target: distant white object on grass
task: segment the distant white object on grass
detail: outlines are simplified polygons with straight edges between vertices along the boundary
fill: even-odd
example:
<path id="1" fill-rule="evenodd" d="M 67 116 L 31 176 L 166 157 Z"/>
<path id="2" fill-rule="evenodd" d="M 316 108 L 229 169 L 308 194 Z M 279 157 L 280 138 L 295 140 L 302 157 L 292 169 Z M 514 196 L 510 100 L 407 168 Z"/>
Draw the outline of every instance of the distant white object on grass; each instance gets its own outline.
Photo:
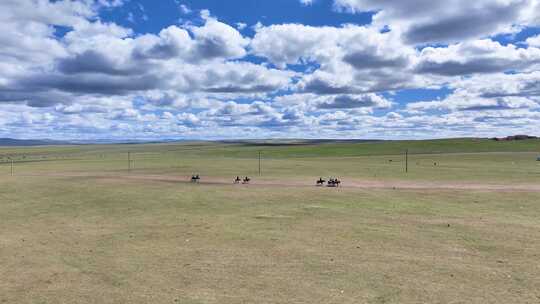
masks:
<path id="1" fill-rule="evenodd" d="M 538 156 L 537 159 L 537 161 L 540 161 L 540 156 Z"/>

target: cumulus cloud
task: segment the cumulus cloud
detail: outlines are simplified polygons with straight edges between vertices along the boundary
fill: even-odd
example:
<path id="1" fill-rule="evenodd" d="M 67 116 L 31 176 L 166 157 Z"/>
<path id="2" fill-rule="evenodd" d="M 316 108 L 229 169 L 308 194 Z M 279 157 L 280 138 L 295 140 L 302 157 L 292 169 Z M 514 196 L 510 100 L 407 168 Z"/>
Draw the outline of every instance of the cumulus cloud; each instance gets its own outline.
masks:
<path id="1" fill-rule="evenodd" d="M 187 31 L 176 26 L 171 26 L 162 30 L 157 36 L 148 34 L 137 38 L 134 42 L 133 58 L 138 59 L 159 59 L 163 60 L 176 58 L 185 58 L 189 57 L 192 51 L 194 42 Z"/>
<path id="2" fill-rule="evenodd" d="M 314 61 L 324 66 L 344 56 L 345 61 L 360 69 L 371 68 L 378 68 L 388 66 L 402 66 L 407 64 L 408 58 L 414 51 L 400 43 L 399 37 L 391 33 L 382 33 L 373 28 L 362 26 L 347 25 L 342 27 L 316 27 L 297 24 L 283 24 L 257 28 L 255 36 L 250 45 L 255 55 L 266 57 L 274 64 L 283 68 L 288 64 L 295 64 Z"/>
<path id="3" fill-rule="evenodd" d="M 452 95 L 444 100 L 438 101 L 418 102 L 409 104 L 407 109 L 415 112 L 418 111 L 429 111 L 433 110 L 444 111 L 474 111 L 497 110 L 522 109 L 536 109 L 540 107 L 537 101 L 522 97 L 502 97 L 484 98 L 460 92 Z"/>
<path id="4" fill-rule="evenodd" d="M 540 71 L 534 71 L 530 73 L 508 74 L 499 74 L 479 76 L 468 78 L 453 82 L 452 87 L 463 91 L 467 91 L 485 97 L 500 97 L 511 96 L 534 97 L 540 97 Z"/>
<path id="5" fill-rule="evenodd" d="M 267 27 L 261 26 L 256 28 L 256 34 L 251 42 L 250 47 L 255 55 L 264 57 L 269 59 L 269 61 L 281 68 L 286 68 L 286 64 L 296 64 L 301 62 L 330 60 L 338 50 L 336 49 L 335 36 L 341 30 L 331 27 L 312 27 L 299 24 L 285 24 L 283 25 L 272 25 Z"/>
<path id="6" fill-rule="evenodd" d="M 504 32 L 512 32 L 515 25 L 532 26 L 537 25 L 540 14 L 538 9 L 540 4 L 535 0 L 481 0 L 477 1 L 459 0 L 447 1 L 443 4 L 435 1 L 425 0 L 384 1 L 372 0 L 335 0 L 335 6 L 339 9 L 352 12 L 375 12 L 374 24 L 379 27 L 390 26 L 391 29 L 403 32 L 406 41 L 413 44 L 432 43 L 451 43 L 473 38 L 481 38 Z"/>
<path id="7" fill-rule="evenodd" d="M 342 94 L 338 95 L 320 95 L 309 93 L 297 94 L 286 95 L 275 98 L 273 105 L 281 109 L 294 109 L 309 113 L 315 112 L 342 111 L 351 111 L 356 110 L 361 111 L 364 113 L 369 113 L 376 109 L 390 109 L 394 104 L 389 100 L 376 94 L 366 94 L 346 95 Z"/>
<path id="8" fill-rule="evenodd" d="M 320 67 L 312 73 L 306 74 L 299 82 L 297 88 L 302 91 L 320 94 L 355 94 L 397 89 L 408 86 L 420 86 L 426 84 L 421 76 L 412 75 L 412 64 L 416 55 L 415 49 L 401 43 L 399 36 L 392 32 L 382 33 L 376 29 L 371 27 L 349 25 L 341 27 L 314 27 L 295 24 L 285 24 L 258 28 L 256 34 L 251 43 L 252 52 L 256 55 L 264 57 L 280 68 L 285 68 L 291 64 L 316 64 Z"/>
<path id="9" fill-rule="evenodd" d="M 429 111 L 433 110 L 444 111 L 473 111 L 480 112 L 486 110 L 502 110 L 523 109 L 540 110 L 540 72 L 535 72 L 526 74 L 505 74 L 485 76 L 477 76 L 454 82 L 449 86 L 455 91 L 446 98 L 442 100 L 419 102 L 411 103 L 407 105 L 407 109 L 414 112 L 419 111 Z"/>
<path id="10" fill-rule="evenodd" d="M 234 28 L 226 24 L 209 17 L 205 17 L 206 21 L 205 25 L 201 27 L 189 27 L 195 38 L 195 53 L 205 59 L 222 58 L 240 58 L 246 55 L 245 48 L 249 42 L 249 40 L 245 38 Z"/>
<path id="11" fill-rule="evenodd" d="M 206 120 L 210 125 L 230 127 L 252 127 L 276 129 L 307 124 L 304 120 L 304 113 L 292 108 L 282 109 L 281 111 L 271 106 L 271 104 L 260 101 L 256 101 L 249 104 L 244 104 L 231 101 L 227 101 L 212 109 L 199 113 L 198 119 Z"/>
<path id="12" fill-rule="evenodd" d="M 526 44 L 529 46 L 534 47 L 540 47 L 540 35 L 536 35 L 538 36 L 530 37 L 526 40 Z"/>
<path id="13" fill-rule="evenodd" d="M 366 94 L 364 95 L 341 95 L 333 97 L 329 102 L 324 102 L 319 104 L 319 108 L 324 109 L 343 109 L 366 108 L 387 108 L 391 107 L 391 102 L 382 97 L 375 94 Z"/>
<path id="14" fill-rule="evenodd" d="M 427 73 L 448 76 L 458 76 L 479 73 L 491 73 L 511 71 L 525 70 L 533 68 L 540 63 L 540 49 L 532 47 L 525 49 L 517 47 L 511 44 L 504 46 L 497 42 L 490 40 L 477 40 L 448 46 L 449 47 L 430 47 L 422 49 L 416 69 L 417 73 Z"/>
<path id="15" fill-rule="evenodd" d="M 341 64 L 340 67 L 330 71 L 318 70 L 311 74 L 305 75 L 297 84 L 297 89 L 302 92 L 307 92 L 324 95 L 349 94 L 359 94 L 400 90 L 409 88 L 426 87 L 430 85 L 429 79 L 409 73 L 405 70 L 384 69 L 376 70 L 357 71 Z"/>
<path id="16" fill-rule="evenodd" d="M 197 21 L 169 25 L 155 33 L 140 33 L 100 17 L 100 12 L 124 5 L 128 1 L 112 0 L 49 1 L 45 0 L 7 0 L 0 3 L 0 19 L 4 29 L 0 34 L 0 133 L 26 137 L 46 132 L 57 137 L 128 137 L 151 138 L 172 136 L 217 138 L 234 137 L 343 137 L 448 136 L 493 134 L 503 124 L 508 131 L 519 130 L 525 133 L 540 122 L 540 46 L 538 36 L 502 44 L 493 35 L 511 32 L 539 23 L 538 1 L 528 0 L 473 1 L 455 0 L 443 4 L 425 0 L 388 1 L 356 0 L 335 0 L 336 8 L 350 12 L 374 12 L 373 23 L 368 25 L 310 26 L 301 24 L 255 25 L 248 30 L 246 24 L 226 24 L 204 9 L 195 17 L 196 11 L 177 2 L 179 12 Z M 423 93 L 428 87 L 432 91 L 450 91 L 439 98 L 424 98 Z M 300 1 L 307 6 L 313 1 Z"/>
<path id="17" fill-rule="evenodd" d="M 174 25 L 164 29 L 157 35 L 149 34 L 133 37 L 130 30 L 111 23 L 84 19 L 94 15 L 93 7 L 119 5 L 119 3 L 101 1 L 82 6 L 77 10 L 69 12 L 74 16 L 73 29 L 60 39 L 55 37 L 49 20 L 39 25 L 46 30 L 23 34 L 37 44 L 28 49 L 30 60 L 25 57 L 22 46 L 16 40 L 12 53 L 7 45 L 0 54 L 10 58 L 1 64 L 5 67 L 0 73 L 0 99 L 7 102 L 25 102 L 36 107 L 68 102 L 85 98 L 80 95 L 124 95 L 141 94 L 150 90 L 171 90 L 187 93 L 204 92 L 208 94 L 260 94 L 286 88 L 295 73 L 269 69 L 263 66 L 247 62 L 234 62 L 230 60 L 245 56 L 248 42 L 237 30 L 205 14 L 202 26 L 191 25 L 183 28 Z M 86 13 L 83 17 L 79 10 Z"/>

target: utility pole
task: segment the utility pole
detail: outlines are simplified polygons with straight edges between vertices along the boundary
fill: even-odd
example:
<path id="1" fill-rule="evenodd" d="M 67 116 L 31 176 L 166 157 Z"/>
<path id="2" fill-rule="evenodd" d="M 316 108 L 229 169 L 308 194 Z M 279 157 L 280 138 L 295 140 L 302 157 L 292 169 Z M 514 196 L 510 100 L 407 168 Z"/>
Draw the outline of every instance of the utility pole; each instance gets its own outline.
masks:
<path id="1" fill-rule="evenodd" d="M 406 149 L 405 162 L 405 172 L 408 173 L 408 155 L 409 151 L 410 150 Z"/>
<path id="2" fill-rule="evenodd" d="M 261 151 L 259 151 L 258 154 L 258 168 L 259 176 L 261 176 Z"/>
<path id="3" fill-rule="evenodd" d="M 15 175 L 14 174 L 14 161 L 15 160 L 11 159 L 11 176 Z"/>
<path id="4" fill-rule="evenodd" d="M 131 152 L 128 152 L 128 172 L 131 172 Z"/>

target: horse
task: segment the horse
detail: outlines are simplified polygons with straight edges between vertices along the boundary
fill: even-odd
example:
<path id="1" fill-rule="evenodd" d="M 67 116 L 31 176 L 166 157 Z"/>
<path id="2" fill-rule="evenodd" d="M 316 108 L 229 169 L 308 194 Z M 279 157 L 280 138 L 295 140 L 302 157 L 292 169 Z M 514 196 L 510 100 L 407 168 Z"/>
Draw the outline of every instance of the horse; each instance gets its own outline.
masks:
<path id="1" fill-rule="evenodd" d="M 341 183 L 341 181 L 339 179 L 335 178 L 336 179 L 332 178 L 328 181 L 328 182 L 327 186 L 330 187 L 339 187 Z"/>
<path id="2" fill-rule="evenodd" d="M 322 180 L 322 176 L 320 179 L 316 181 L 316 185 L 319 186 L 321 186 L 325 184 L 326 182 L 323 178 Z"/>
<path id="3" fill-rule="evenodd" d="M 249 184 L 249 183 L 251 179 L 250 178 L 246 176 L 243 180 L 242 183 L 245 184 Z"/>
<path id="4" fill-rule="evenodd" d="M 234 184 L 239 184 L 241 181 L 240 177 L 238 175 L 234 181 Z"/>
<path id="5" fill-rule="evenodd" d="M 191 180 L 191 182 L 196 183 L 198 183 L 200 180 L 201 179 L 199 175 L 198 174 L 196 175 L 192 175 Z"/>

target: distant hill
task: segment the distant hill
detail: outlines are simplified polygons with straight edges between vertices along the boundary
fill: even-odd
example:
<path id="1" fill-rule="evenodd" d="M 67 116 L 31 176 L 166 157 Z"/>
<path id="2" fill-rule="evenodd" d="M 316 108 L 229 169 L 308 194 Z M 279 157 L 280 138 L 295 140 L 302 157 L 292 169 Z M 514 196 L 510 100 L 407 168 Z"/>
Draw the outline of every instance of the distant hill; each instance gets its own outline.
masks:
<path id="1" fill-rule="evenodd" d="M 260 150 L 266 158 L 317 157 L 347 157 L 385 155 L 403 155 L 407 149 L 410 154 L 470 153 L 501 152 L 540 152 L 540 139 L 530 139 L 507 141 L 497 141 L 485 138 L 454 138 L 452 139 L 415 140 L 361 141 L 301 141 L 285 143 L 274 142 L 270 144 L 266 142 L 258 143 L 240 141 L 231 145 L 216 146 L 196 153 L 219 157 L 235 157 L 244 158 L 257 157 Z"/>
<path id="2" fill-rule="evenodd" d="M 6 138 L 0 138 L 0 146 L 37 146 L 58 145 L 68 145 L 72 143 L 68 142 L 60 141 L 48 140 L 33 140 L 35 139 L 27 140 L 18 139 Z"/>
<path id="3" fill-rule="evenodd" d="M 347 144 L 362 143 L 381 142 L 384 140 L 360 139 L 276 139 L 258 140 L 254 139 L 252 140 L 227 140 L 215 141 L 218 143 L 231 144 L 235 144 L 249 146 L 297 146 L 306 145 L 329 144 Z"/>

